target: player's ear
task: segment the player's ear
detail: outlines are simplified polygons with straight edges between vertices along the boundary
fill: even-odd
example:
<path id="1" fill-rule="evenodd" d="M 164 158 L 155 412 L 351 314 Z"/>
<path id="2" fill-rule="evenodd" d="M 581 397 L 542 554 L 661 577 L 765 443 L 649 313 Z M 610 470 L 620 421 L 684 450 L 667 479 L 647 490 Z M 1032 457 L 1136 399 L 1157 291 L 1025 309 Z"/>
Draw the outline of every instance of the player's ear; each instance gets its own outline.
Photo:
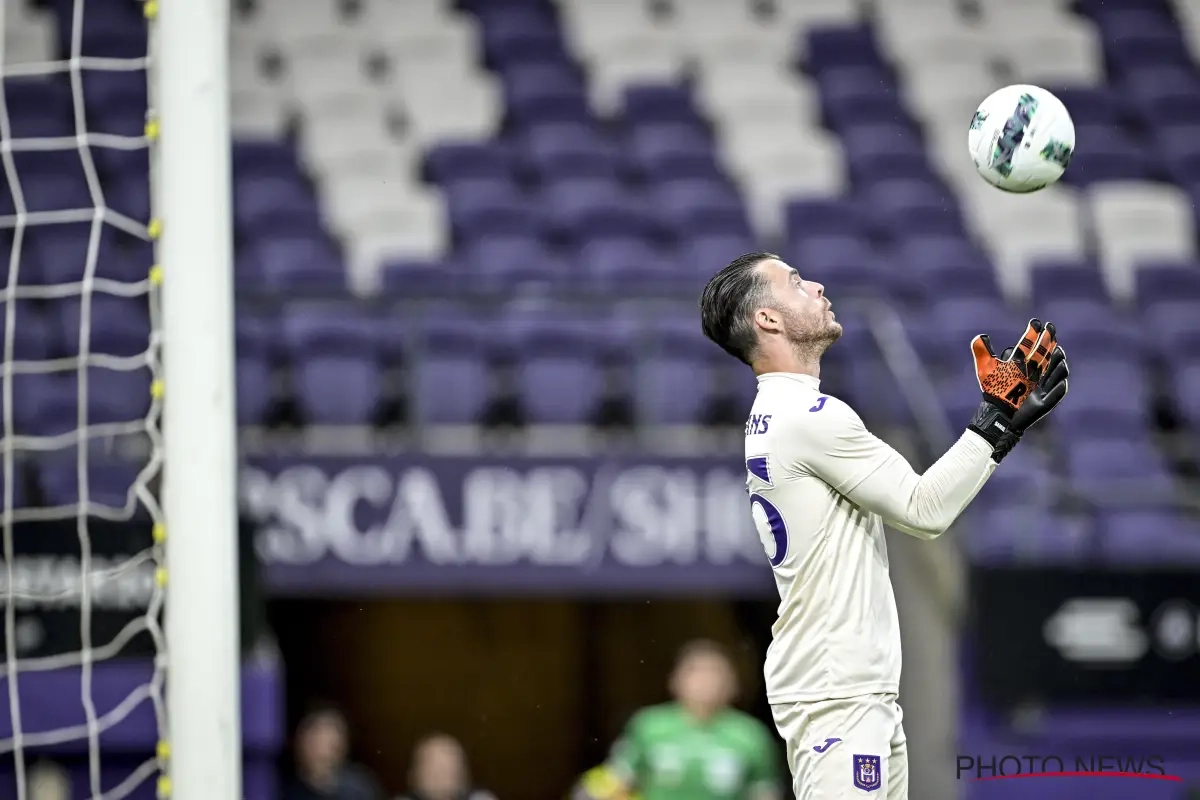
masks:
<path id="1" fill-rule="evenodd" d="M 782 318 L 776 310 L 768 307 L 757 308 L 754 314 L 754 318 L 755 326 L 769 332 L 778 332 L 782 331 Z"/>

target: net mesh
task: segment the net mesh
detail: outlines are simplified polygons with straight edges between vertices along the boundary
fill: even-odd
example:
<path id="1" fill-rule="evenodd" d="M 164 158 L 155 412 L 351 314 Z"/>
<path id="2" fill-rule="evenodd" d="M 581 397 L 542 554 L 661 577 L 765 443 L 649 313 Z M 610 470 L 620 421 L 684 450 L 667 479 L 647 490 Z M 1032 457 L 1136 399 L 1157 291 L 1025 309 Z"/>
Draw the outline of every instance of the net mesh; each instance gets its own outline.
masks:
<path id="1" fill-rule="evenodd" d="M 3 290 L 3 437 L 4 659 L 0 705 L 7 706 L 8 728 L 0 727 L 0 797 L 46 797 L 34 785 L 70 784 L 69 796 L 111 799 L 147 796 L 166 789 L 164 767 L 163 640 L 160 622 L 165 586 L 161 514 L 154 492 L 162 459 L 160 435 L 159 333 L 150 190 L 156 125 L 149 101 L 148 70 L 155 4 L 120 0 L 0 0 L 0 64 L 3 80 L 0 110 L 0 263 L 8 270 Z"/>

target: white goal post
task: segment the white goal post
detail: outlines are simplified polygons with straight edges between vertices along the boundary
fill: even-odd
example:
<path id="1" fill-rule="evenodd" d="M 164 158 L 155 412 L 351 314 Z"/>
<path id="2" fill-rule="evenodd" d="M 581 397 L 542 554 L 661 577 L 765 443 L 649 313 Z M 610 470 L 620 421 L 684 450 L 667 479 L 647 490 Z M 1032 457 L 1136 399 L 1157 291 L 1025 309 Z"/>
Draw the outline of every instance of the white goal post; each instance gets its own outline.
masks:
<path id="1" fill-rule="evenodd" d="M 237 544 L 237 459 L 236 455 L 229 98 L 229 0 L 147 0 L 157 5 L 157 19 L 151 23 L 151 106 L 157 110 L 160 136 L 154 175 L 157 218 L 162 222 L 157 253 L 162 275 L 162 318 L 164 373 L 164 453 L 163 503 L 166 520 L 168 777 L 173 800 L 235 800 L 242 797 Z"/>

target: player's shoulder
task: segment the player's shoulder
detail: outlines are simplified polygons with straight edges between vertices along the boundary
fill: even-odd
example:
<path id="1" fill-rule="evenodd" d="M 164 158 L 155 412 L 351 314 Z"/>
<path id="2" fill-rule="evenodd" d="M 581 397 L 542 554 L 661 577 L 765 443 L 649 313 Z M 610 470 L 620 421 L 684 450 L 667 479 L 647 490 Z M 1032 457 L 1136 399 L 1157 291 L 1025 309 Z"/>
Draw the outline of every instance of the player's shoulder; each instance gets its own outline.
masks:
<path id="1" fill-rule="evenodd" d="M 839 420 L 850 421 L 859 419 L 857 414 L 848 403 L 833 395 L 810 389 L 799 391 L 785 387 L 781 389 L 773 388 L 771 395 L 754 404 L 751 417 L 759 420 L 758 426 L 748 425 L 748 434 L 765 433 L 767 428 L 786 429 L 790 431 L 811 429 L 815 430 L 826 429 L 837 424 Z"/>

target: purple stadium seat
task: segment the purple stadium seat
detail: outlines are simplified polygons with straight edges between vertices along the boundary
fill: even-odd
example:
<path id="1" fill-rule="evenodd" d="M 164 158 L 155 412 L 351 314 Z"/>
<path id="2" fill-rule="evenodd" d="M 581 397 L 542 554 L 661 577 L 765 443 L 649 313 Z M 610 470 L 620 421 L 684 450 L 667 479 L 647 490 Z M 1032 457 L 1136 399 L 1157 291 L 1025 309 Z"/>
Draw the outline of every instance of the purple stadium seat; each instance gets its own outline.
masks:
<path id="1" fill-rule="evenodd" d="M 1095 360 L 1118 359 L 1133 361 L 1143 357 L 1146 344 L 1138 327 L 1108 302 L 1083 299 L 1058 299 L 1054 294 L 1046 294 L 1044 299 L 1036 298 L 1031 312 L 1039 318 L 1052 322 L 1069 340 L 1071 362 L 1082 364 Z"/>
<path id="2" fill-rule="evenodd" d="M 79 55 L 88 57 L 129 58 L 143 57 L 147 54 L 146 33 L 147 29 L 140 10 L 135 3 L 129 3 L 122 0 L 105 0 L 90 5 L 86 13 L 82 15 L 82 27 Z M 54 0 L 49 4 L 57 20 L 57 40 L 60 53 L 66 55 L 72 54 L 75 3 L 71 0 Z"/>
<path id="3" fill-rule="evenodd" d="M 676 123 L 694 126 L 700 123 L 701 118 L 690 92 L 685 86 L 669 85 L 631 85 L 626 88 L 623 95 L 623 111 L 626 122 L 633 125 Z"/>
<path id="4" fill-rule="evenodd" d="M 1120 439 L 1069 439 L 1065 447 L 1068 476 L 1082 489 L 1098 497 L 1112 499 L 1123 493 L 1148 503 L 1149 492 L 1165 492 L 1171 488 L 1167 467 L 1161 454 L 1145 439 L 1130 436 Z M 1072 386 L 1072 396 L 1077 390 Z"/>
<path id="5" fill-rule="evenodd" d="M 648 219 L 645 204 L 640 197 L 627 192 L 614 182 L 596 179 L 587 180 L 559 181 L 546 186 L 542 199 L 553 230 L 577 243 L 599 236 L 622 236 L 645 237 L 654 233 L 658 227 L 657 223 Z"/>
<path id="6" fill-rule="evenodd" d="M 860 238 L 865 241 L 872 231 L 868 217 L 860 205 L 846 199 L 812 198 L 808 199 L 794 199 L 787 202 L 785 209 L 785 225 L 790 242 L 797 242 L 812 236 L 843 236 Z"/>
<path id="7" fill-rule="evenodd" d="M 513 7 L 500 7 L 481 15 L 481 34 L 485 57 L 490 65 L 511 65 L 520 63 L 565 61 L 566 57 L 562 38 L 551 16 L 533 8 Z"/>
<path id="8" fill-rule="evenodd" d="M 434 146 L 425 157 L 425 169 L 429 179 L 438 184 L 447 184 L 458 181 L 479 179 L 485 180 L 511 181 L 515 178 L 511 154 L 503 144 L 490 143 L 444 141 Z"/>
<path id="9" fill-rule="evenodd" d="M 530 170 L 540 179 L 550 181 L 575 178 L 602 178 L 612 180 L 619 178 L 621 168 L 619 155 L 611 142 L 598 135 L 592 127 L 578 123 L 549 123 L 530 127 L 525 134 L 524 160 Z"/>
<path id="10" fill-rule="evenodd" d="M 1139 361 L 1117 357 L 1105 357 L 1075 358 L 1073 343 L 1069 354 L 1071 355 L 1070 402 L 1061 405 L 1050 419 L 1051 424 L 1066 436 L 1084 435 L 1114 437 L 1134 437 L 1144 435 L 1150 423 L 1150 391 L 1146 375 Z"/>
<path id="11" fill-rule="evenodd" d="M 1011 496 L 1008 502 L 977 510 L 973 507 L 968 516 L 970 528 L 962 540 L 973 562 L 992 565 L 1027 564 L 1031 565 L 1070 564 L 1089 561 L 1097 549 L 1094 529 L 1086 518 L 1047 514 L 1045 510 L 1032 503 L 1015 505 Z M 1006 467 L 1006 463 L 1000 466 L 997 474 Z"/>
<path id="12" fill-rule="evenodd" d="M 452 291 L 460 293 L 467 284 L 468 276 L 457 259 L 435 261 L 419 259 L 388 259 L 382 266 L 382 291 L 393 296 L 403 296 L 428 292 L 439 294 L 445 294 Z"/>
<path id="13" fill-rule="evenodd" d="M 1092 300 L 1103 302 L 1108 302 L 1108 293 L 1098 266 L 1090 262 L 1066 260 L 1036 259 L 1032 263 L 1030 276 L 1032 295 L 1035 302 L 1045 298 Z"/>
<path id="14" fill-rule="evenodd" d="M 119 370 L 96 367 L 88 367 L 86 377 L 86 421 L 89 426 L 137 423 L 147 415 L 151 399 L 151 379 L 148 369 Z M 38 403 L 28 424 L 29 433 L 41 436 L 61 436 L 77 430 L 80 426 L 79 411 L 80 407 L 79 376 L 74 370 L 38 377 L 38 381 L 28 381 L 22 388 L 23 393 L 28 389 L 30 399 L 36 398 Z"/>
<path id="15" fill-rule="evenodd" d="M 1148 310 L 1160 304 L 1178 301 L 1200 301 L 1200 264 L 1189 262 L 1153 262 L 1140 265 L 1135 274 L 1137 303 L 1142 309 Z"/>
<path id="16" fill-rule="evenodd" d="M 930 353 L 933 358 L 942 359 L 950 365 L 961 366 L 962 359 L 968 355 L 967 347 L 976 334 L 988 334 L 997 353 L 1014 344 L 1024 329 L 1026 320 L 991 298 L 939 298 L 931 308 L 919 312 L 908 327 L 915 346 L 923 353 Z"/>
<path id="17" fill-rule="evenodd" d="M 1157 30 L 1137 29 L 1127 30 L 1115 29 L 1105 43 L 1105 52 L 1114 74 L 1118 76 L 1125 75 L 1132 67 L 1153 65 L 1172 66 L 1188 66 L 1191 62 L 1187 46 L 1177 30 Z"/>
<path id="18" fill-rule="evenodd" d="M 585 244 L 579 253 L 578 266 L 591 285 L 618 291 L 640 286 L 650 288 L 681 284 L 689 276 L 668 254 L 640 238 L 621 237 L 595 239 Z"/>
<path id="19" fill-rule="evenodd" d="M 1104 554 L 1111 562 L 1132 568 L 1143 566 L 1173 566 L 1200 564 L 1200 519 L 1164 510 L 1146 511 L 1109 511 L 1099 516 L 1099 524 Z"/>
<path id="20" fill-rule="evenodd" d="M 320 212 L 311 191 L 295 177 L 248 177 L 235 181 L 233 197 L 236 229 L 241 232 L 259 235 L 305 235 L 320 228 Z"/>
<path id="21" fill-rule="evenodd" d="M 818 75 L 831 68 L 850 66 L 866 66 L 883 69 L 884 63 L 874 36 L 868 27 L 814 26 L 807 29 L 807 66 L 810 71 Z"/>
<path id="22" fill-rule="evenodd" d="M 639 126 L 632 131 L 628 141 L 630 164 L 637 172 L 651 182 L 695 178 L 720 180 L 723 176 L 716 160 L 714 145 L 706 133 L 695 127 L 680 123 L 658 123 Z"/>
<path id="23" fill-rule="evenodd" d="M 264 238 L 253 247 L 253 256 L 262 275 L 264 289 L 280 293 L 319 291 L 338 291 L 346 289 L 346 274 L 338 254 L 328 240 L 318 235 L 277 238 Z"/>
<path id="24" fill-rule="evenodd" d="M 902 125 L 912 124 L 889 77 L 872 69 L 856 68 L 830 70 L 819 79 L 822 114 L 825 122 L 833 130 L 843 132 L 862 127 Z"/>
<path id="25" fill-rule="evenodd" d="M 457 321 L 450 315 L 441 321 L 431 316 L 421 320 L 411 377 L 412 416 L 415 424 L 479 424 L 488 404 L 492 388 L 486 340 L 496 334 L 461 322 L 464 318 L 469 319 L 472 315 L 460 309 Z"/>
<path id="26" fill-rule="evenodd" d="M 907 236 L 898 246 L 898 254 L 908 269 L 918 273 L 928 268 L 992 269 L 988 259 L 980 250 L 964 237 L 949 235 Z"/>
<path id="27" fill-rule="evenodd" d="M 290 358 L 298 405 L 306 421 L 312 424 L 362 425 L 371 424 L 381 401 L 382 375 L 376 330 L 371 320 L 358 317 L 346 318 L 343 312 L 325 313 L 298 308 L 287 313 L 282 322 L 283 342 Z"/>
<path id="28" fill-rule="evenodd" d="M 1124 180 L 1147 180 L 1153 173 L 1153 166 L 1144 149 L 1120 129 L 1104 126 L 1081 126 L 1077 126 L 1077 148 L 1072 158 L 1071 168 L 1064 176 L 1064 180 L 1075 185 L 1085 186 L 1098 182 Z"/>
<path id="29" fill-rule="evenodd" d="M 1123 112 L 1112 92 L 1107 87 L 1098 87 L 1064 86 L 1051 89 L 1066 106 L 1076 126 L 1116 126 L 1121 124 Z"/>
<path id="30" fill-rule="evenodd" d="M 1155 70 L 1145 75 L 1147 83 L 1132 92 L 1132 99 L 1144 123 L 1152 128 L 1200 124 L 1200 80 L 1189 74 L 1167 68 L 1162 70 Z"/>
<path id="31" fill-rule="evenodd" d="M 971 508 L 1006 506 L 1020 509 L 1027 513 L 1035 508 L 1041 508 L 1054 500 L 1053 491 L 1054 487 L 1050 463 L 1044 454 L 1032 447 L 1019 447 L 1010 452 L 972 502 Z M 952 423 L 957 427 L 961 422 L 956 418 Z M 979 390 L 976 386 L 976 398 L 978 403 Z"/>
<path id="32" fill-rule="evenodd" d="M 52 226 L 34 226 L 26 231 L 23 247 L 25 251 L 20 282 L 25 285 L 39 281 L 49 285 L 81 282 L 88 266 L 89 245 L 92 234 L 92 223 L 65 223 Z M 143 263 L 120 245 L 121 238 L 112 226 L 98 225 L 97 246 L 91 277 L 133 282 L 147 278 L 149 264 Z M 29 274 L 25 273 L 25 266 L 33 267 Z"/>
<path id="33" fill-rule="evenodd" d="M 563 272 L 542 240 L 536 237 L 522 236 L 497 236 L 479 238 L 465 253 L 465 262 L 471 273 L 469 280 L 482 282 L 487 286 L 502 291 L 509 289 L 516 284 L 533 282 L 550 283 L 564 277 Z"/>
<path id="34" fill-rule="evenodd" d="M 70 297 L 52 301 L 49 309 L 56 334 L 54 341 L 54 351 L 70 358 L 81 353 L 80 333 L 85 313 L 89 314 L 87 329 L 87 350 L 92 353 L 126 357 L 136 356 L 146 351 L 149 345 L 150 330 L 148 301 L 146 297 L 128 298 L 96 293 L 91 295 L 86 310 L 83 297 Z"/>
<path id="35" fill-rule="evenodd" d="M 252 139 L 236 139 L 232 145 L 231 157 L 235 184 L 245 180 L 264 176 L 274 178 L 300 178 L 299 163 L 295 147 L 287 141 Z"/>
<path id="36" fill-rule="evenodd" d="M 144 116 L 148 97 L 145 74 L 136 70 L 121 71 L 99 70 L 88 70 L 83 73 L 83 92 L 85 105 L 90 115 L 101 115 L 114 107 L 129 108 L 140 108 Z"/>
<path id="37" fill-rule="evenodd" d="M 910 236 L 966 236 L 965 226 L 954 197 L 944 187 L 923 180 L 898 179 L 878 182 L 867 190 L 865 197 L 884 232 L 894 241 L 902 240 Z"/>
<path id="38" fill-rule="evenodd" d="M 681 248 L 681 267 L 686 270 L 710 277 L 732 260 L 742 255 L 757 251 L 758 247 L 752 238 L 747 236 L 723 234 L 719 235 L 701 234 L 687 241 Z"/>
<path id="39" fill-rule="evenodd" d="M 525 127 L 532 124 L 561 122 L 587 124 L 591 118 L 585 88 L 577 73 L 561 65 L 545 64 L 518 64 L 502 74 L 509 120 L 516 126 Z"/>
<path id="40" fill-rule="evenodd" d="M 457 181 L 445 186 L 445 196 L 452 228 L 463 240 L 468 241 L 491 235 L 516 235 L 533 236 L 540 232 L 540 224 L 532 202 L 513 183 L 496 180 L 480 180 Z"/>
<path id="41" fill-rule="evenodd" d="M 518 355 L 515 371 L 517 394 L 528 422 L 536 424 L 568 424 L 577 425 L 589 423 L 600 404 L 604 388 L 604 378 L 598 362 L 599 348 L 594 334 L 578 322 L 548 319 L 540 322 L 526 324 L 513 332 L 513 346 Z"/>
<path id="42" fill-rule="evenodd" d="M 25 114 L 41 112 L 58 114 L 69 120 L 73 119 L 71 85 L 64 75 L 54 76 L 9 76 L 0 81 L 7 109 L 11 117 L 19 117 Z M 14 138 L 23 138 L 21 134 L 14 128 Z"/>
<path id="43" fill-rule="evenodd" d="M 832 301 L 836 303 L 838 297 L 848 295 L 895 295 L 903 292 L 904 275 L 893 264 L 880 258 L 863 240 L 856 237 L 831 235 L 827 236 L 815 236 L 801 240 L 789 247 L 790 263 L 800 271 L 802 279 L 821 283 Z"/>
<path id="44" fill-rule="evenodd" d="M 706 421 L 714 389 L 711 366 L 719 352 L 712 343 L 706 340 L 694 320 L 681 318 L 654 321 L 644 326 L 634 365 L 634 403 L 638 420 L 643 425 L 700 424 Z"/>
<path id="45" fill-rule="evenodd" d="M 652 203 L 668 229 L 681 239 L 700 234 L 733 235 L 750 236 L 751 226 L 742 201 L 736 191 L 726 183 L 701 179 L 671 181 L 660 185 L 652 195 Z"/>
<path id="46" fill-rule="evenodd" d="M 916 287 L 928 290 L 929 295 L 934 295 L 940 299 L 977 299 L 994 301 L 1002 295 L 994 271 L 986 261 L 979 261 L 960 265 L 948 264 L 939 264 L 925 265 L 914 270 L 906 277 L 914 282 Z M 901 268 L 907 272 L 911 265 L 905 264 Z"/>

